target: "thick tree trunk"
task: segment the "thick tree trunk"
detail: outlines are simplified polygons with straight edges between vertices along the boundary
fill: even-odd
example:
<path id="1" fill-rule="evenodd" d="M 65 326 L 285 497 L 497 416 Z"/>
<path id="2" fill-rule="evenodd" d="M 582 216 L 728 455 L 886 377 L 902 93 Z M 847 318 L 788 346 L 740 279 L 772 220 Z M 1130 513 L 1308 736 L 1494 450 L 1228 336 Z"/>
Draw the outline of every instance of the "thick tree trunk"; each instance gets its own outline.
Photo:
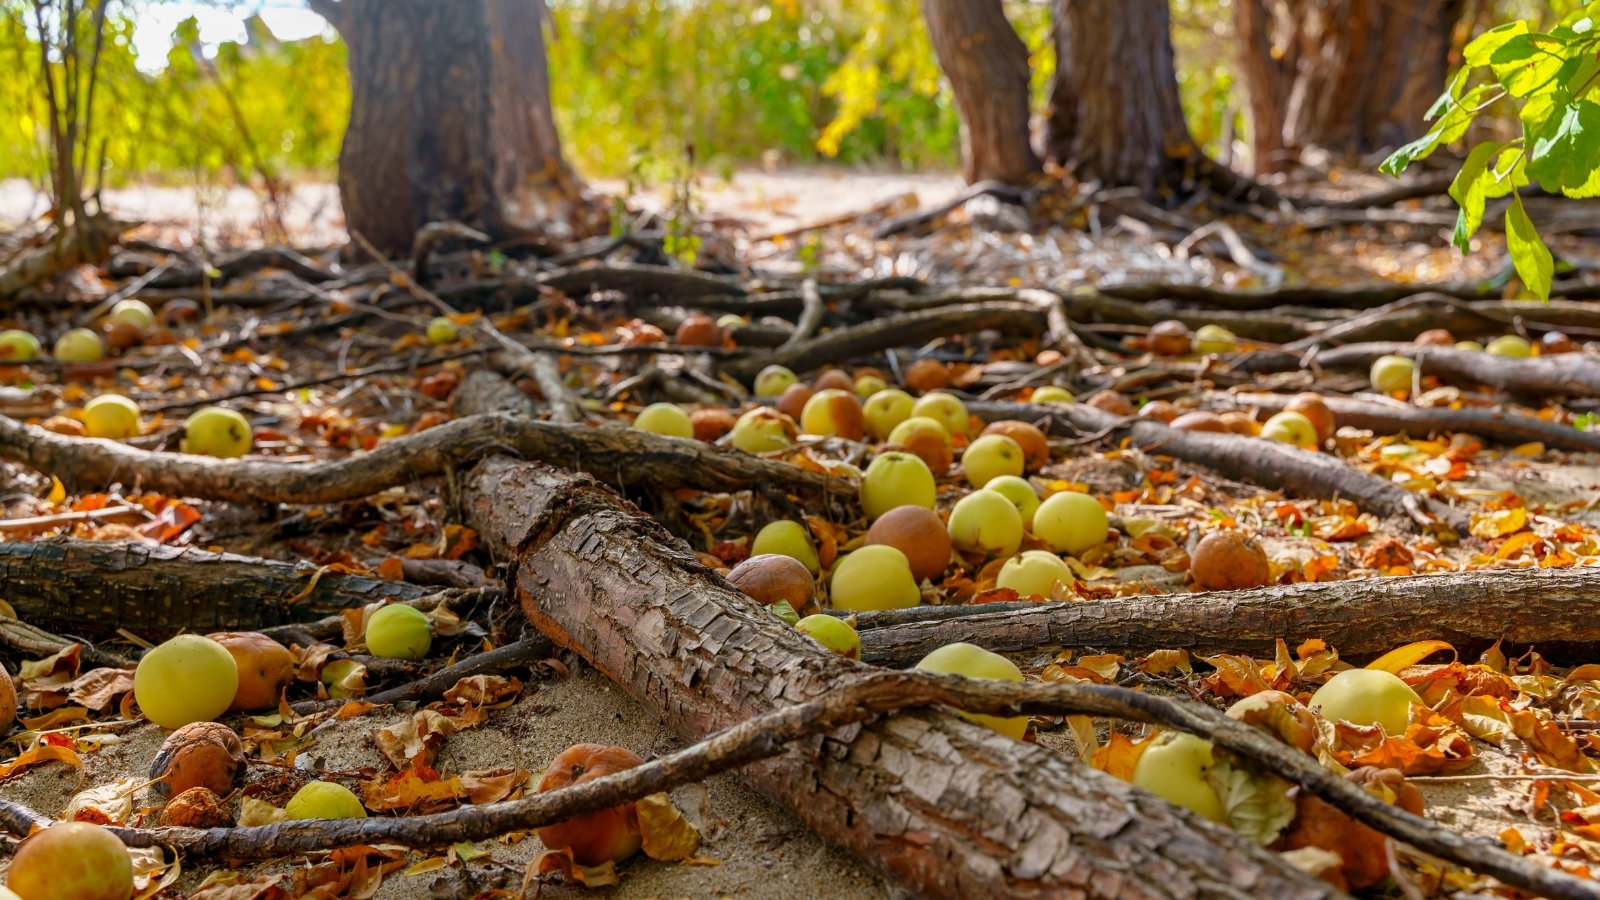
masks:
<path id="1" fill-rule="evenodd" d="M 550 83 L 542 35 L 544 0 L 342 0 L 339 21 L 349 48 L 352 101 L 350 120 L 340 155 L 339 185 L 348 227 L 391 256 L 407 252 L 419 228 L 432 221 L 457 220 L 501 239 L 538 234 L 562 237 L 586 225 L 591 213 L 579 180 L 564 161 L 550 106 Z"/>
<path id="2" fill-rule="evenodd" d="M 743 770 L 748 782 L 792 811 L 807 826 L 896 878 L 919 897 L 1077 896 L 1088 897 L 1218 896 L 1296 898 L 1335 896 L 1334 891 L 1236 834 L 1036 745 L 1013 741 L 946 713 L 918 711 L 846 728 Z M 482 463 L 465 481 L 468 518 L 507 566 L 525 612 L 544 633 L 581 653 L 686 740 L 695 740 L 770 710 L 821 696 L 865 671 L 804 639 L 698 564 L 686 547 L 585 476 L 499 457 Z"/>
<path id="3" fill-rule="evenodd" d="M 924 0 L 922 7 L 933 47 L 955 96 L 960 112 L 963 146 L 963 173 L 969 183 L 987 180 L 1018 183 L 1040 168 L 1029 140 L 1029 53 L 1006 17 L 1000 0 Z"/>
<path id="4" fill-rule="evenodd" d="M 1465 9 L 1465 0 L 1419 0 L 1404 4 L 1385 0 L 1239 0 L 1235 4 L 1239 69 L 1250 101 L 1253 152 L 1257 171 L 1276 171 L 1307 148 L 1318 147 L 1347 156 L 1398 146 L 1422 129 L 1424 113 L 1444 87 L 1454 27 Z"/>
<path id="5" fill-rule="evenodd" d="M 1052 89 L 1048 139 L 1051 158 L 1064 165 L 1076 165 L 1079 177 L 1136 187 L 1151 195 L 1187 164 L 1197 163 L 1201 156 L 1189 133 L 1180 103 L 1169 26 L 1168 0 L 1056 0 L 1058 65 Z"/>

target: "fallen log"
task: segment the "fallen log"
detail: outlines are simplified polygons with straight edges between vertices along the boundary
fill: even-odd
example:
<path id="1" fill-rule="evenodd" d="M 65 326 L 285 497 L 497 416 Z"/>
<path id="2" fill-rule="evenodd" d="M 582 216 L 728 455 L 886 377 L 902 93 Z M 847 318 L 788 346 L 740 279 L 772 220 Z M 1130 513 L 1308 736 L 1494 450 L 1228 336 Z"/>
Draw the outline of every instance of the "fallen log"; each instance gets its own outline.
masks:
<path id="1" fill-rule="evenodd" d="M 1464 533 L 1470 523 L 1466 513 L 1354 468 L 1327 454 L 1304 450 L 1277 442 L 1231 434 L 1181 431 L 1156 420 L 1140 417 L 1119 417 L 1082 404 L 1044 405 L 970 402 L 967 410 L 985 420 L 1016 419 L 1032 422 L 1050 434 L 1069 436 L 1102 435 L 1111 440 L 1127 439 L 1140 451 L 1175 458 L 1211 469 L 1229 478 L 1244 480 L 1299 497 L 1344 498 L 1379 516 L 1403 518 L 1414 527 L 1428 528 L 1438 521 Z"/>
<path id="2" fill-rule="evenodd" d="M 335 615 L 343 610 L 385 600 L 418 601 L 442 594 L 435 588 L 328 571 L 312 566 L 196 549 L 137 543 L 57 539 L 36 542 L 0 543 L 0 586 L 22 620 L 68 632 L 104 636 L 124 627 L 138 630 L 146 638 L 162 638 L 179 631 L 252 630 Z"/>
<path id="3" fill-rule="evenodd" d="M 1418 438 L 1457 433 L 1469 433 L 1483 440 L 1507 444 L 1540 442 L 1551 448 L 1577 452 L 1600 452 L 1600 432 L 1583 431 L 1574 427 L 1522 414 L 1500 407 L 1416 407 L 1386 398 L 1367 400 L 1324 395 L 1323 400 L 1334 414 L 1337 425 L 1366 430 L 1382 435 L 1403 434 Z M 1205 407 L 1222 409 L 1246 407 L 1274 413 L 1283 410 L 1291 398 L 1280 394 L 1248 393 L 1208 393 L 1202 399 Z"/>
<path id="4" fill-rule="evenodd" d="M 1242 838 L 1037 746 L 1019 743 L 944 713 L 918 712 L 836 731 L 745 769 L 746 781 L 796 814 L 805 825 L 850 850 L 923 896 L 1140 895 L 1330 897 L 1330 890 Z M 860 665 L 826 654 L 702 567 L 687 548 L 589 478 L 496 457 L 481 463 L 464 482 L 468 516 L 497 557 L 511 567 L 514 587 L 529 618 L 557 643 L 576 650 L 689 742 L 784 706 L 828 696 L 862 674 Z"/>
<path id="5" fill-rule="evenodd" d="M 1379 341 L 1409 341 L 1428 329 L 1444 328 L 1461 338 L 1503 330 L 1517 323 L 1530 332 L 1564 330 L 1576 335 L 1600 335 L 1600 310 L 1592 303 L 1553 300 L 1548 302 L 1505 300 L 1465 300 L 1441 294 L 1423 293 L 1369 310 L 1359 315 L 1325 322 L 1310 323 L 1305 336 L 1286 343 L 1283 349 L 1298 352 L 1316 347 Z"/>
<path id="6" fill-rule="evenodd" d="M 653 488 L 689 487 L 720 492 L 767 487 L 813 498 L 856 496 L 854 482 L 740 452 L 722 450 L 702 442 L 664 437 L 629 428 L 547 423 L 511 412 L 469 416 L 380 445 L 377 449 L 337 460 L 306 464 L 258 460 L 221 460 L 194 455 L 145 451 L 112 441 L 62 436 L 0 416 L 0 455 L 57 477 L 70 486 L 101 488 L 120 481 L 170 495 L 249 503 L 315 504 L 348 501 L 449 470 L 496 450 L 591 472 L 609 484 L 624 488 L 647 485 Z"/>
<path id="7" fill-rule="evenodd" d="M 1129 597 L 1078 603 L 1053 603 L 989 613 L 972 606 L 973 614 L 951 619 L 895 623 L 893 613 L 860 614 L 858 619 L 865 660 L 887 666 L 909 666 L 936 647 L 965 640 L 998 652 L 1028 652 L 1050 647 L 1087 647 L 1129 650 L 1184 649 L 1199 653 L 1236 652 L 1271 655 L 1279 638 L 1291 645 L 1310 638 L 1322 639 L 1347 659 L 1369 659 L 1409 642 L 1435 639 L 1449 641 L 1464 655 L 1502 639 L 1514 645 L 1533 645 L 1546 655 L 1592 651 L 1600 642 L 1600 567 L 1559 569 L 1489 570 L 1267 587 L 1257 589 Z"/>
<path id="8" fill-rule="evenodd" d="M 1363 369 L 1383 355 L 1400 355 L 1414 360 L 1423 374 L 1432 374 L 1455 383 L 1479 384 L 1524 396 L 1600 397 L 1600 362 L 1586 353 L 1572 353 L 1517 359 L 1450 347 L 1424 346 L 1411 343 L 1373 342 L 1346 345 L 1306 355 L 1275 351 L 1264 351 L 1246 354 L 1233 360 L 1230 367 L 1235 371 L 1254 373 L 1272 373 L 1297 370 L 1312 365 L 1328 369 Z"/>

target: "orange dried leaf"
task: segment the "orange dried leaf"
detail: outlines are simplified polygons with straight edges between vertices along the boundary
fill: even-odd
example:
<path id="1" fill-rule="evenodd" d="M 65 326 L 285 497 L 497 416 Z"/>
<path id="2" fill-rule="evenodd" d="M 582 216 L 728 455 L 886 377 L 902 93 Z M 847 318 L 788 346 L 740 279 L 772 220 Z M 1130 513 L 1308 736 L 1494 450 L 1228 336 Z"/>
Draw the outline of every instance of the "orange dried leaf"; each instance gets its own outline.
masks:
<path id="1" fill-rule="evenodd" d="M 665 793 L 655 793 L 635 802 L 645 854 L 653 859 L 668 861 L 679 861 L 694 855 L 700 846 L 701 836 L 676 807 Z"/>

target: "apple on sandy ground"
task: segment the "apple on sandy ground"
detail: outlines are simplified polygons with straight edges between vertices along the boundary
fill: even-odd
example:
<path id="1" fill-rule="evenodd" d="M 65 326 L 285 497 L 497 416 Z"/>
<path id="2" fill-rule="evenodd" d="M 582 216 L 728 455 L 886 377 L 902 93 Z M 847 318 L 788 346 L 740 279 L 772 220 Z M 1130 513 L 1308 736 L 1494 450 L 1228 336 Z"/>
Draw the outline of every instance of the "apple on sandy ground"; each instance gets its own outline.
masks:
<path id="1" fill-rule="evenodd" d="M 131 857 L 120 839 L 109 830 L 97 824 L 76 821 L 53 824 L 32 834 L 17 847 L 6 875 L 8 890 L 25 900 L 128 900 L 134 889 L 134 877 Z"/>
<path id="2" fill-rule="evenodd" d="M 634 803 L 626 803 L 538 828 L 536 832 L 544 845 L 551 850 L 568 850 L 579 865 L 590 868 L 608 862 L 619 863 L 636 854 L 643 846 L 639 817 Z M 643 764 L 644 760 L 628 749 L 615 745 L 577 744 L 565 750 L 552 761 L 537 785 L 538 792 L 552 791 L 602 778 Z"/>
<path id="3" fill-rule="evenodd" d="M 233 701 L 238 688 L 238 669 L 234 656 L 219 643 L 196 634 L 183 634 L 172 638 L 145 653 L 138 662 L 134 676 L 134 697 L 146 718 L 164 728 L 173 729 L 192 722 L 212 720 L 226 711 Z"/>
<path id="4" fill-rule="evenodd" d="M 1016 683 L 1024 680 L 1022 673 L 1011 661 L 1002 656 L 969 643 L 947 644 L 927 654 L 916 666 L 918 670 L 936 673 L 961 675 L 972 678 L 997 680 Z M 1020 740 L 1024 737 L 1028 723 L 1028 716 L 1000 717 L 959 712 L 965 718 L 984 725 L 1005 736 Z"/>

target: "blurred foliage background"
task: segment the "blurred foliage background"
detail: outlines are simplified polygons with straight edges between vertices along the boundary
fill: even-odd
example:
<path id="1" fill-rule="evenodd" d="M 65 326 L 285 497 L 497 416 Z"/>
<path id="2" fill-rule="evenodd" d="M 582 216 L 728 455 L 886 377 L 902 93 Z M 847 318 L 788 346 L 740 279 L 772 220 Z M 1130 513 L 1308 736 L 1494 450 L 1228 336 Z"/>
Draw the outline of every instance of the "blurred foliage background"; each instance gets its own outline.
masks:
<path id="1" fill-rule="evenodd" d="M 916 0 L 553 0 L 550 56 L 556 111 L 569 158 L 590 176 L 652 175 L 651 170 L 679 163 L 691 145 L 703 170 L 726 173 L 743 166 L 774 166 L 828 162 L 892 169 L 953 169 L 960 164 L 957 114 L 929 45 Z M 277 41 L 258 19 L 248 22 L 249 40 L 202 51 L 193 19 L 180 23 L 165 68 L 151 73 L 136 66 L 132 25 L 145 2 L 131 0 L 115 5 L 102 56 L 102 83 L 95 101 L 109 184 L 145 181 L 202 185 L 332 176 L 349 103 L 343 48 L 332 33 L 299 41 Z M 1213 154 L 1247 127 L 1230 60 L 1232 29 L 1229 0 L 1173 0 L 1173 32 L 1185 105 L 1194 135 Z M 43 178 L 45 163 L 37 60 L 23 0 L 0 0 L 0 146 L 0 177 Z M 1053 66 L 1048 0 L 1016 0 L 1007 9 L 1034 58 L 1035 87 L 1040 103 Z M 1482 0 L 1477 21 L 1532 15 L 1555 17 L 1574 0 Z"/>

